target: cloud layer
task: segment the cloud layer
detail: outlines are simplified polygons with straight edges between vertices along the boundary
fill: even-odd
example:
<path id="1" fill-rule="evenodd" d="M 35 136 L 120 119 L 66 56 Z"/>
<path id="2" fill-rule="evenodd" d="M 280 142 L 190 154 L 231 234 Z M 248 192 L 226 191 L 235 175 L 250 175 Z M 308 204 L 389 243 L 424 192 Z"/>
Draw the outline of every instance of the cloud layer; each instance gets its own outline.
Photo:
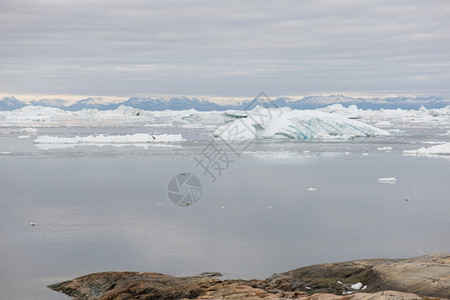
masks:
<path id="1" fill-rule="evenodd" d="M 298 95 L 333 92 L 352 92 L 449 94 L 450 72 L 450 1 L 383 0 L 361 1 L 346 0 L 302 1 L 183 1 L 179 0 L 157 1 L 133 0 L 129 1 L 107 0 L 92 1 L 20 0 L 5 0 L 0 2 L 0 91 L 6 93 L 67 94 L 130 96 L 148 94 L 171 94 L 252 97 L 262 90 L 272 95 Z"/>

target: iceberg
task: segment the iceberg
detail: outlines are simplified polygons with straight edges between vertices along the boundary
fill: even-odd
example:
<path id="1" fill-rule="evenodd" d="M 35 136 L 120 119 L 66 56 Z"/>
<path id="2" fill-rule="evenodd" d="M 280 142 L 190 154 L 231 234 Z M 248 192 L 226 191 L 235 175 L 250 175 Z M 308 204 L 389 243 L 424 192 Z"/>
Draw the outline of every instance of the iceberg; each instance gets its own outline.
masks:
<path id="1" fill-rule="evenodd" d="M 309 140 L 313 139 L 320 140 L 346 140 L 361 137 L 388 136 L 389 132 L 367 124 L 339 115 L 325 112 L 310 110 L 274 109 L 270 108 L 268 109 L 258 107 L 248 113 L 247 117 L 238 119 L 228 124 L 219 127 L 215 132 L 215 136 L 227 140 L 244 140 L 261 138 L 265 139 L 270 138 L 284 138 Z"/>

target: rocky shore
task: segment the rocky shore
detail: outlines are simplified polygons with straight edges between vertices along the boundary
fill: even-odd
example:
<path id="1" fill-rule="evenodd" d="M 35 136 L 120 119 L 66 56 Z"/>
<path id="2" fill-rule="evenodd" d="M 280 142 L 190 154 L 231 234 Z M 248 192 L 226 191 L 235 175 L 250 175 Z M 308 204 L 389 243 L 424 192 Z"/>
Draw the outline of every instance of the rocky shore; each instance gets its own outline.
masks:
<path id="1" fill-rule="evenodd" d="M 143 300 L 158 299 L 303 299 L 428 299 L 443 299 L 450 298 L 450 254 L 438 253 L 407 259 L 371 259 L 313 265 L 274 275 L 264 280 L 221 280 L 217 278 L 218 273 L 205 273 L 198 276 L 178 277 L 155 273 L 133 272 L 105 272 L 92 274 L 48 286 L 53 290 L 64 293 L 76 299 L 100 299 L 104 300 L 115 299 L 139 299 Z"/>

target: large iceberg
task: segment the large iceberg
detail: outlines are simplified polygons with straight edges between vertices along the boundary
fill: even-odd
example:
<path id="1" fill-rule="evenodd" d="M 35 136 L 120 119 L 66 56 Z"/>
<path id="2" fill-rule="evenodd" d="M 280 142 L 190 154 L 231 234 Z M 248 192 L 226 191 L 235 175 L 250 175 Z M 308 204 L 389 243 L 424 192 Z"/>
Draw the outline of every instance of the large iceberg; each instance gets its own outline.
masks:
<path id="1" fill-rule="evenodd" d="M 262 138 L 279 138 L 329 140 L 346 140 L 358 137 L 387 136 L 389 132 L 364 123 L 340 115 L 317 111 L 309 110 L 300 110 L 265 108 L 256 107 L 253 111 L 248 112 L 247 118 L 238 119 L 228 124 L 221 126 L 215 131 L 215 135 L 225 140 L 244 140 Z"/>

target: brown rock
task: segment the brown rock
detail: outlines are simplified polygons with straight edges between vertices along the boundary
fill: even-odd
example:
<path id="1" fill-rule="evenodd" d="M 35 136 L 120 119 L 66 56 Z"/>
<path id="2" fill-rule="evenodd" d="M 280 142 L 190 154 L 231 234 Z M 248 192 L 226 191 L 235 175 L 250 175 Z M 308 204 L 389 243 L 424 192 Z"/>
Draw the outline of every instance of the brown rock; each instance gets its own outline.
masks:
<path id="1" fill-rule="evenodd" d="M 206 276 L 177 277 L 155 273 L 121 272 L 106 272 L 87 275 L 68 281 L 48 286 L 54 290 L 64 293 L 76 299 L 97 299 L 101 300 L 120 299 L 227 299 L 302 299 L 306 300 L 351 299 L 357 300 L 396 299 L 422 299 L 431 297 L 450 298 L 450 254 L 433 254 L 409 259 L 374 259 L 315 265 L 297 269 L 283 273 L 276 274 L 265 280 L 228 280 L 222 281 L 214 277 L 212 273 L 205 273 Z M 351 285 L 359 282 L 368 287 L 362 292 L 352 289 Z"/>
<path id="2" fill-rule="evenodd" d="M 351 291 L 351 285 L 360 282 L 367 287 L 367 292 L 373 292 L 391 290 L 414 293 L 419 295 L 431 297 L 450 297 L 450 254 L 439 253 L 407 259 L 377 259 L 359 260 L 337 263 L 322 264 L 305 267 L 274 275 L 265 281 L 267 285 L 259 286 L 266 289 L 280 288 L 289 291 L 297 290 L 311 292 L 342 294 L 347 291 Z"/>

